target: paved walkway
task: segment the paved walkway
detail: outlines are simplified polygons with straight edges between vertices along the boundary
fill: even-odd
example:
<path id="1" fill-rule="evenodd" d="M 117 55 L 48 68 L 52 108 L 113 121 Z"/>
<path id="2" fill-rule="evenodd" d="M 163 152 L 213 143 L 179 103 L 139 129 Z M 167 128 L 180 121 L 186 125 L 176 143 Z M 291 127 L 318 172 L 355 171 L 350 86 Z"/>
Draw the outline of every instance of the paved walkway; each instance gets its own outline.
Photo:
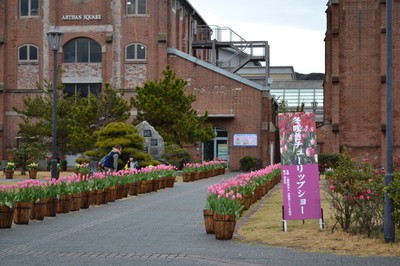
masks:
<path id="1" fill-rule="evenodd" d="M 379 265 L 398 265 L 400 258 L 338 256 L 330 254 L 299 252 L 283 248 L 246 244 L 236 240 L 227 241 L 216 240 L 214 235 L 205 234 L 202 212 L 204 206 L 207 186 L 218 182 L 223 178 L 228 178 L 238 173 L 228 173 L 225 175 L 188 183 L 175 182 L 175 187 L 124 199 L 104 205 L 66 214 L 59 214 L 54 218 L 45 217 L 43 221 L 31 220 L 28 225 L 13 225 L 11 229 L 0 229 L 0 265 L 179 265 L 234 265 Z"/>

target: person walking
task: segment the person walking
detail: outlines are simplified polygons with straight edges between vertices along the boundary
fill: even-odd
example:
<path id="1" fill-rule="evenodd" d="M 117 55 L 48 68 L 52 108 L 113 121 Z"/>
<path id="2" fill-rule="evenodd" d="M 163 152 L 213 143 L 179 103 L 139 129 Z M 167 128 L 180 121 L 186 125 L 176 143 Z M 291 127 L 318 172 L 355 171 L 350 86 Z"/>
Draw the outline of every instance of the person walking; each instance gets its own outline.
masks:
<path id="1" fill-rule="evenodd" d="M 118 170 L 118 162 L 120 155 L 121 157 L 122 146 L 120 145 L 115 145 L 110 152 L 106 157 L 103 165 L 106 172 L 110 171 L 114 172 Z"/>

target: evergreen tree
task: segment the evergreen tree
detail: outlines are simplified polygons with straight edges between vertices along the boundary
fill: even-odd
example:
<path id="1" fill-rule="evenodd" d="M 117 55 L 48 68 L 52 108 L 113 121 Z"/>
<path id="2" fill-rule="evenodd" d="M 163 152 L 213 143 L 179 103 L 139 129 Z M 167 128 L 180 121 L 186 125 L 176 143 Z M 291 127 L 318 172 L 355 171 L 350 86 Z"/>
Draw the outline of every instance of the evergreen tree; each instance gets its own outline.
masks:
<path id="1" fill-rule="evenodd" d="M 131 106 L 129 102 L 123 99 L 124 91 L 118 92 L 107 83 L 103 92 L 97 96 L 83 97 L 76 95 L 68 97 L 58 92 L 57 101 L 57 150 L 59 157 L 69 153 L 73 154 L 83 152 L 94 148 L 96 139 L 93 136 L 94 132 L 111 122 L 118 121 L 125 122 L 129 117 L 129 113 Z M 52 127 L 52 110 L 53 102 L 51 84 L 46 82 L 45 87 L 38 87 L 42 92 L 41 96 L 31 97 L 26 97 L 23 99 L 24 107 L 20 109 L 15 107 L 13 108 L 20 116 L 22 120 L 20 124 L 20 134 L 23 139 L 35 139 L 49 150 L 51 149 Z"/>
<path id="2" fill-rule="evenodd" d="M 136 87 L 137 96 L 132 101 L 133 106 L 136 107 L 138 113 L 135 123 L 146 121 L 151 124 L 159 133 L 163 137 L 165 142 L 170 143 L 175 143 L 181 146 L 183 143 L 192 144 L 199 141 L 206 141 L 214 138 L 214 133 L 211 124 L 206 123 L 208 117 L 207 113 L 202 116 L 198 116 L 196 111 L 192 107 L 192 103 L 196 101 L 195 95 L 191 94 L 185 94 L 185 87 L 187 83 L 183 78 L 177 78 L 170 65 L 163 71 L 164 79 L 157 81 L 148 81 L 141 87 Z"/>
<path id="3" fill-rule="evenodd" d="M 112 148 L 118 144 L 122 146 L 121 159 L 121 163 L 127 160 L 131 154 L 135 155 L 136 159 L 142 161 L 152 162 L 152 157 L 148 154 L 142 152 L 143 148 L 144 138 L 138 134 L 136 128 L 132 125 L 127 123 L 119 122 L 112 122 L 107 125 L 99 130 L 95 132 L 94 136 L 96 141 L 95 145 L 97 149 L 86 152 L 86 155 L 97 158 L 101 158 L 108 153 L 109 153 Z"/>

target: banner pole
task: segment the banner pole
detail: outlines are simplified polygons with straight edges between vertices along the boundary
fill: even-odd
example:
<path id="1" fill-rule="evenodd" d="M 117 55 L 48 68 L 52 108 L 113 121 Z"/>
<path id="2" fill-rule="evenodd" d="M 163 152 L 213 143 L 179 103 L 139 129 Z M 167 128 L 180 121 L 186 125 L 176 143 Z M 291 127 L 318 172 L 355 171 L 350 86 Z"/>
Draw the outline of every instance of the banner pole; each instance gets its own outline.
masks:
<path id="1" fill-rule="evenodd" d="M 285 220 L 284 209 L 284 205 L 282 205 L 282 230 L 285 232 L 287 232 L 287 221 Z"/>

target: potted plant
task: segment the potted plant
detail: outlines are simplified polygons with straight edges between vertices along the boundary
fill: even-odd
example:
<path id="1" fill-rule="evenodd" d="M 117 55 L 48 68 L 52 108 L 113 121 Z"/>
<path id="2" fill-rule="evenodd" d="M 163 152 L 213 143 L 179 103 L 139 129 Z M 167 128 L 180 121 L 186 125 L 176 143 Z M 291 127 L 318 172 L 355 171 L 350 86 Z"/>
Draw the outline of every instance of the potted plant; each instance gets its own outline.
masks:
<path id="1" fill-rule="evenodd" d="M 28 168 L 29 178 L 32 179 L 36 179 L 38 170 L 39 170 L 39 166 L 38 163 L 32 162 L 29 165 L 28 163 L 27 170 Z"/>
<path id="2" fill-rule="evenodd" d="M 80 179 L 85 181 L 90 173 L 90 168 L 89 163 L 87 163 L 77 164 L 79 163 L 75 164 L 74 171 L 77 175 L 80 175 Z"/>
<path id="3" fill-rule="evenodd" d="M 61 170 L 61 166 L 60 163 L 57 163 L 57 180 L 59 178 Z M 50 174 L 52 171 L 52 166 L 50 163 Z"/>
<path id="4" fill-rule="evenodd" d="M 14 217 L 14 223 L 17 224 L 28 224 L 29 222 L 30 217 L 30 213 L 32 205 L 33 194 L 36 193 L 32 190 L 34 190 L 33 186 L 27 181 L 31 180 L 27 180 L 22 182 L 18 182 L 18 192 L 16 198 Z"/>
<path id="5" fill-rule="evenodd" d="M 46 183 L 38 180 L 26 180 L 26 182 L 28 182 L 32 189 L 31 190 L 31 195 L 32 203 L 30 215 L 30 219 L 41 220 L 45 219 L 44 218 L 45 212 L 45 207 L 47 207 L 46 188 Z"/>
<path id="6" fill-rule="evenodd" d="M 214 230 L 216 239 L 227 240 L 232 239 L 236 223 L 236 219 L 240 218 L 241 212 L 243 206 L 241 202 L 242 196 L 237 190 L 238 184 L 236 179 L 231 179 L 235 182 L 229 182 L 229 184 L 216 184 L 209 187 L 207 192 L 208 194 L 206 204 L 206 208 L 213 211 L 214 226 Z"/>
<path id="7" fill-rule="evenodd" d="M 57 212 L 58 200 L 59 200 L 61 196 L 60 192 L 61 193 L 59 184 L 60 184 L 62 180 L 58 180 L 54 179 L 46 178 L 45 195 L 47 199 L 47 206 L 45 212 L 45 216 L 54 217 L 55 217 Z"/>
<path id="8" fill-rule="evenodd" d="M 222 196 L 216 198 L 215 204 L 214 217 L 213 215 L 214 221 L 214 227 L 215 235 L 216 239 L 227 240 L 232 239 L 236 223 L 236 219 L 240 218 L 240 213 L 243 207 L 240 201 L 242 197 L 238 192 L 235 196 L 234 190 L 230 190 L 229 192 L 225 192 Z"/>
<path id="9" fill-rule="evenodd" d="M 14 206 L 16 199 L 16 191 L 14 186 L 2 185 L 0 185 L 0 229 L 5 228 L 11 228 L 13 219 L 14 211 Z"/>
<path id="10" fill-rule="evenodd" d="M 14 162 L 9 161 L 9 163 L 8 161 L 6 167 L 4 171 L 5 173 L 6 179 L 12 179 L 14 174 L 15 169 L 16 171 L 16 166 Z"/>

